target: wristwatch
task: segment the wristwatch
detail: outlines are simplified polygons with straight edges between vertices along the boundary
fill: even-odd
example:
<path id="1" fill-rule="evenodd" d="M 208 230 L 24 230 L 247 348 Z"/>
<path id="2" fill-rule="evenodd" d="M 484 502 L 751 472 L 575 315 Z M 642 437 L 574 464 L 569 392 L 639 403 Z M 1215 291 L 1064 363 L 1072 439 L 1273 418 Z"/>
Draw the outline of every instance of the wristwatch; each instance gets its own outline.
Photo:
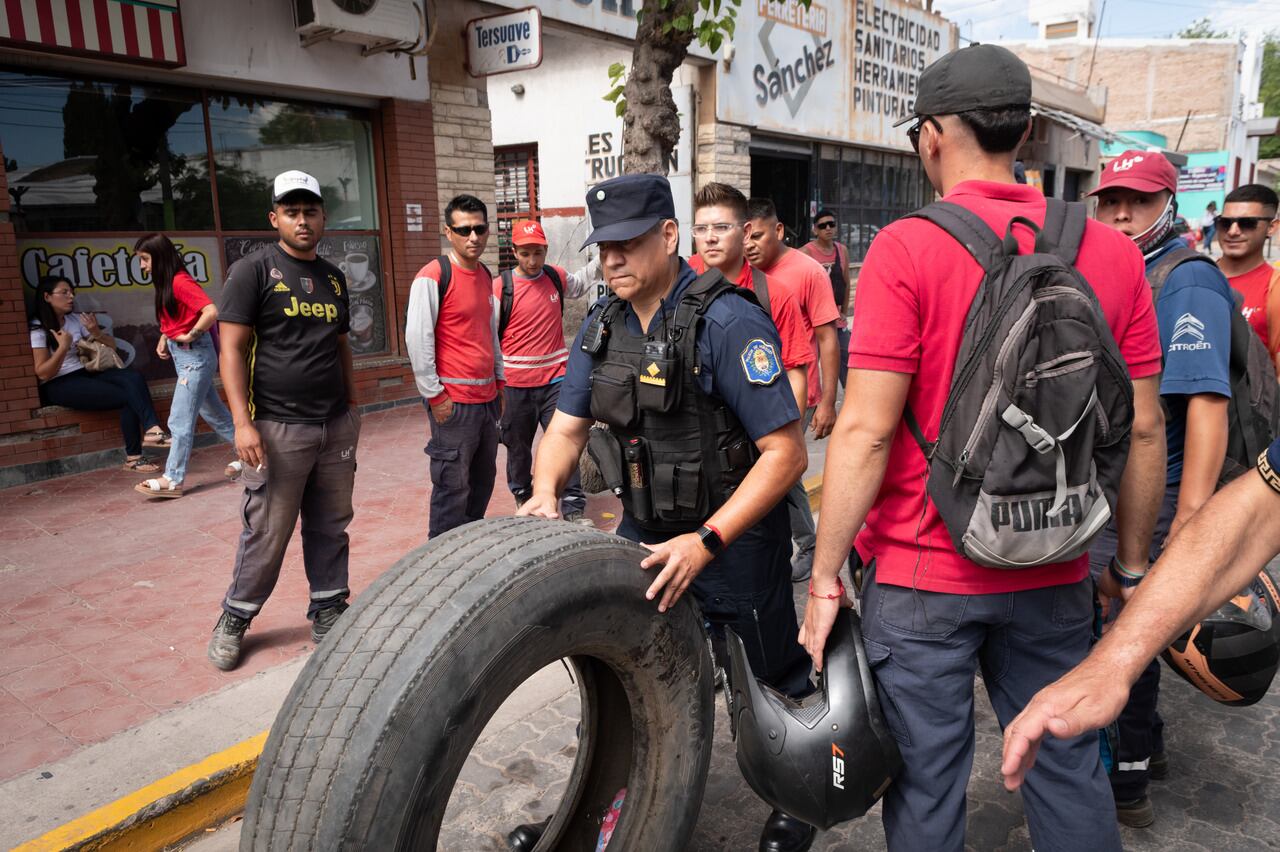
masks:
<path id="1" fill-rule="evenodd" d="M 725 549 L 725 545 L 718 531 L 706 525 L 699 528 L 697 533 L 702 544 L 713 557 L 719 556 Z"/>
<path id="2" fill-rule="evenodd" d="M 1108 570 L 1113 579 L 1123 588 L 1132 588 L 1137 586 L 1143 579 L 1146 574 L 1135 575 L 1123 568 L 1118 562 L 1118 560 L 1113 557 L 1108 567 Z"/>

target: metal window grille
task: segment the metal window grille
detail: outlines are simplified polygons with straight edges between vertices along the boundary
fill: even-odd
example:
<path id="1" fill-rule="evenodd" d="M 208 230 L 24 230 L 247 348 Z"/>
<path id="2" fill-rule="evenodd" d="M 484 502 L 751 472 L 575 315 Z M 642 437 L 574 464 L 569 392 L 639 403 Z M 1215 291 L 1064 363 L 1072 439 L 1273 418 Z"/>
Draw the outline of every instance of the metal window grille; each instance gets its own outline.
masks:
<path id="1" fill-rule="evenodd" d="M 495 169 L 496 209 L 494 217 L 498 242 L 500 268 L 504 269 L 516 265 L 511 242 L 512 225 L 515 221 L 523 219 L 539 219 L 537 183 L 537 145 L 499 146 L 494 149 Z"/>

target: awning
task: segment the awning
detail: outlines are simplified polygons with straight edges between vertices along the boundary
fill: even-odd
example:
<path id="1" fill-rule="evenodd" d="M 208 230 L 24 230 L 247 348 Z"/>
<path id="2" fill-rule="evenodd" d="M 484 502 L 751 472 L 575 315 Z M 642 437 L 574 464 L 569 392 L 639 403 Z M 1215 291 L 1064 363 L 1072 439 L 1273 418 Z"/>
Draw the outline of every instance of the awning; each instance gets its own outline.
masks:
<path id="1" fill-rule="evenodd" d="M 186 64 L 178 0 L 10 0 L 0 0 L 0 43 L 28 50 L 57 52 L 173 67 Z"/>
<path id="2" fill-rule="evenodd" d="M 1042 104 L 1032 99 L 1032 112 L 1074 130 L 1083 135 L 1091 137 L 1103 142 L 1117 143 L 1130 148 L 1146 150 L 1151 147 L 1150 143 L 1127 136 L 1080 117 Z M 1185 154 L 1163 150 L 1164 155 L 1176 166 L 1186 165 L 1187 159 Z"/>

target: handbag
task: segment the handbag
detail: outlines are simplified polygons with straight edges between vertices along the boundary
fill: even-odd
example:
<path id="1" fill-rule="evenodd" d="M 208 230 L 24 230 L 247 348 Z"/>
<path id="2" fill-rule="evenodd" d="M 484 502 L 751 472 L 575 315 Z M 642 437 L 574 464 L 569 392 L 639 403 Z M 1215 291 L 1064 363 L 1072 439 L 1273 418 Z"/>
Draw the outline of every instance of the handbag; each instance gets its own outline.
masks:
<path id="1" fill-rule="evenodd" d="M 100 372 L 111 369 L 121 369 L 125 365 L 116 349 L 112 346 L 102 342 L 88 338 L 82 338 L 76 342 L 76 351 L 83 368 L 89 372 Z"/>

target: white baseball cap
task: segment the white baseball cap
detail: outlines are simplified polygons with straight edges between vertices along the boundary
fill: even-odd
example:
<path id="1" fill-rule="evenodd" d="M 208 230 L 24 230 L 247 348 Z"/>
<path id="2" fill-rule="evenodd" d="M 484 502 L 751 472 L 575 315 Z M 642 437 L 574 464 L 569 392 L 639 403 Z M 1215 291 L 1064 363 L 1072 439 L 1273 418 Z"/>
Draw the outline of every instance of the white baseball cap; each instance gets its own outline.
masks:
<path id="1" fill-rule="evenodd" d="M 298 192 L 308 193 L 323 202 L 320 186 L 316 178 L 304 172 L 296 170 L 290 170 L 277 175 L 274 180 L 273 203 L 279 202 L 282 198 L 291 193 Z"/>

